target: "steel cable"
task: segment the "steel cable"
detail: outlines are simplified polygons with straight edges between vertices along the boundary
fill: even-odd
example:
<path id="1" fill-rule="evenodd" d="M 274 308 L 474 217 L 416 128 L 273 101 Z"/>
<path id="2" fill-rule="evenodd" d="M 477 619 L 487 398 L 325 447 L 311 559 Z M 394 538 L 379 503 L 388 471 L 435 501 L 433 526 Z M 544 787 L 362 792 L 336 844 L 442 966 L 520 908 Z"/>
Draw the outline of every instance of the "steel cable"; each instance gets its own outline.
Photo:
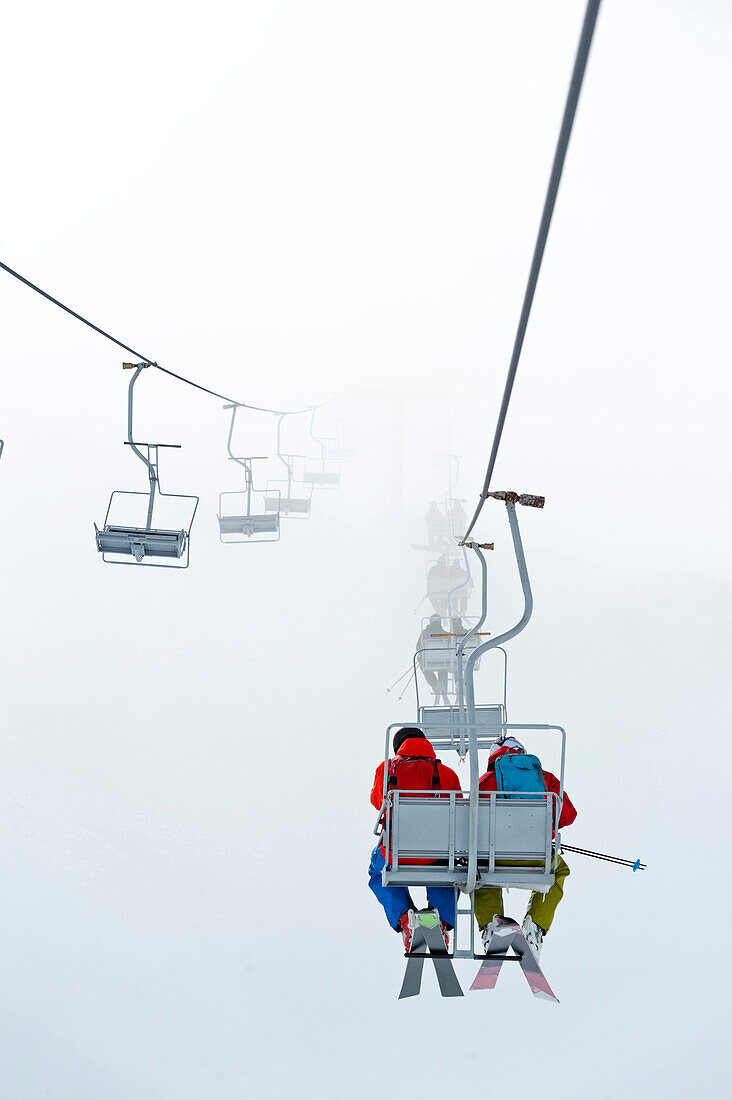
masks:
<path id="1" fill-rule="evenodd" d="M 486 474 L 478 505 L 468 528 L 461 541 L 468 539 L 479 516 L 488 494 L 527 327 L 565 160 L 601 0 L 588 0 L 573 69 L 538 233 L 512 353 Z"/>
<path id="2" fill-rule="evenodd" d="M 156 361 L 142 355 L 137 351 L 119 340 L 60 301 L 0 260 L 0 267 L 19 281 L 119 347 L 129 352 L 147 365 L 155 368 L 179 381 L 228 403 L 249 409 L 278 416 L 287 415 L 296 415 L 322 408 L 327 402 L 316 405 L 309 405 L 301 409 L 285 411 L 257 406 L 233 399 L 217 392 L 159 365 Z"/>

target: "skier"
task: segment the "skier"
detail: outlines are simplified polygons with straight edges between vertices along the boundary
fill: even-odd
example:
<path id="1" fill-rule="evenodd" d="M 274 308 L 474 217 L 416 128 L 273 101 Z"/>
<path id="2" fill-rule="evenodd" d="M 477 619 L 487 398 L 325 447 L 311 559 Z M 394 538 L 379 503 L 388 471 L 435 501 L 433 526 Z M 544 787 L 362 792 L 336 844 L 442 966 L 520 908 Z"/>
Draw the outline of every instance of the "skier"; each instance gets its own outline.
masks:
<path id="1" fill-rule="evenodd" d="M 460 616 L 456 614 L 451 618 L 451 633 L 459 638 L 462 637 L 469 632 L 470 627 L 465 627 Z"/>
<path id="2" fill-rule="evenodd" d="M 422 790 L 436 787 L 444 791 L 461 791 L 460 781 L 455 772 L 437 760 L 432 746 L 423 733 L 416 728 L 404 727 L 394 732 L 393 743 L 394 755 L 388 762 L 387 789 Z M 390 926 L 402 934 L 405 950 L 409 952 L 414 923 L 410 928 L 410 913 L 415 907 L 407 888 L 403 886 L 383 886 L 381 873 L 387 859 L 382 840 L 372 851 L 369 869 L 369 887 L 383 907 Z M 427 902 L 439 917 L 446 947 L 449 947 L 448 931 L 454 927 L 456 917 L 453 887 L 433 887 L 427 887 Z M 376 810 L 382 810 L 384 789 L 384 761 L 376 769 L 370 800 Z M 416 860 L 407 862 L 430 862 Z"/>
<path id="3" fill-rule="evenodd" d="M 442 554 L 430 568 L 427 574 L 428 596 L 435 613 L 441 616 L 448 613 L 447 600 L 447 594 L 449 586 L 449 579 L 448 562 L 446 554 Z"/>
<path id="4" fill-rule="evenodd" d="M 467 526 L 468 518 L 460 500 L 452 500 L 450 514 L 452 530 L 455 536 L 460 536 L 464 531 Z"/>
<path id="5" fill-rule="evenodd" d="M 429 548 L 437 548 L 443 545 L 447 529 L 447 520 L 435 501 L 432 501 L 428 510 L 425 516 L 425 521 L 427 525 L 427 540 Z"/>
<path id="6" fill-rule="evenodd" d="M 557 907 L 562 899 L 564 883 L 570 871 L 563 857 L 559 854 L 555 874 L 555 881 L 546 894 L 532 892 L 522 928 L 524 935 L 538 960 L 543 940 L 553 921 Z M 513 736 L 508 736 L 495 743 L 490 753 L 486 772 L 479 778 L 479 791 L 484 792 L 519 789 L 512 786 L 507 765 L 497 765 L 502 774 L 500 787 L 497 780 L 496 765 L 502 757 L 526 754 L 524 746 Z M 497 928 L 494 918 L 503 915 L 502 891 L 500 887 L 483 887 L 476 889 L 474 897 L 474 911 L 481 933 L 483 945 L 487 952 Z M 537 786 L 543 780 L 545 789 L 558 795 L 560 790 L 559 780 L 550 772 L 542 770 L 536 757 L 529 757 L 535 762 Z M 573 823 L 578 815 L 565 790 L 558 825 L 560 829 Z"/>
<path id="7" fill-rule="evenodd" d="M 435 702 L 438 704 L 441 696 L 449 706 L 449 700 L 447 696 L 448 686 L 448 679 L 447 670 L 434 671 L 429 669 L 425 669 L 422 659 L 425 650 L 434 650 L 440 646 L 440 641 L 434 637 L 444 634 L 441 616 L 437 614 L 432 614 L 427 624 L 422 630 L 417 641 L 417 650 L 420 655 L 420 662 L 424 676 L 435 697 Z"/>
<path id="8" fill-rule="evenodd" d="M 466 615 L 469 600 L 473 587 L 473 583 L 467 570 L 461 566 L 459 562 L 455 561 L 450 565 L 449 574 L 449 586 L 458 616 Z"/>

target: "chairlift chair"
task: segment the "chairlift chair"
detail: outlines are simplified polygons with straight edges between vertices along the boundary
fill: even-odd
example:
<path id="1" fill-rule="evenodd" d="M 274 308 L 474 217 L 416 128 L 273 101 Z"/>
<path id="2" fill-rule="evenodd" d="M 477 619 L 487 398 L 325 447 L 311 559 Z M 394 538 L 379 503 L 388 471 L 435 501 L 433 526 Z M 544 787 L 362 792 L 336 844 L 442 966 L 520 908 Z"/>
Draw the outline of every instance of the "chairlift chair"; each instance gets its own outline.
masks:
<path id="1" fill-rule="evenodd" d="M 324 437 L 319 437 L 315 435 L 313 430 L 314 420 L 317 409 L 312 410 L 309 432 L 312 439 L 318 444 L 321 456 L 317 459 L 306 458 L 302 475 L 303 483 L 311 485 L 316 488 L 325 488 L 332 489 L 340 487 L 341 481 L 341 470 L 340 465 L 326 459 L 326 443 L 330 441 Z"/>
<path id="2" fill-rule="evenodd" d="M 355 449 L 347 445 L 346 436 L 346 421 L 342 418 L 337 420 L 338 426 L 338 438 L 335 440 L 324 440 L 325 445 L 324 454 L 326 460 L 331 461 L 341 462 L 345 459 L 351 459 L 356 457 L 357 453 Z"/>
<path id="3" fill-rule="evenodd" d="M 418 667 L 421 671 L 433 694 L 435 705 L 439 705 L 441 698 L 448 707 L 458 694 L 458 680 L 464 658 L 480 644 L 485 635 L 472 630 L 466 633 L 465 627 L 461 632 L 456 633 L 456 624 L 451 623 L 451 628 L 446 631 L 440 626 L 434 632 L 430 626 L 431 619 L 423 620 L 423 625 L 418 641 L 418 646 L 413 659 L 415 689 L 417 693 L 417 703 L 419 711 L 419 681 L 417 675 Z M 463 639 L 462 654 L 460 644 Z"/>
<path id="4" fill-rule="evenodd" d="M 470 574 L 467 555 L 464 549 L 457 547 L 459 556 L 447 552 L 427 564 L 427 596 L 438 614 L 451 617 L 455 613 L 464 615 L 475 584 Z M 459 558 L 463 558 L 462 565 Z"/>
<path id="5" fill-rule="evenodd" d="M 263 456 L 242 457 L 233 455 L 231 447 L 236 415 L 239 405 L 228 404 L 223 407 L 232 410 L 227 446 L 229 458 L 244 468 L 245 485 L 243 490 L 222 492 L 219 496 L 218 518 L 220 541 L 225 544 L 255 542 L 270 542 L 280 540 L 280 510 L 279 492 L 275 490 L 268 492 L 253 489 L 252 462 Z M 268 499 L 272 506 L 268 509 Z"/>
<path id="6" fill-rule="evenodd" d="M 542 498 L 520 498 L 515 494 L 494 494 L 506 503 L 524 598 L 524 612 L 518 623 L 511 629 L 472 648 L 462 664 L 470 637 L 460 640 L 458 705 L 445 707 L 419 706 L 417 722 L 392 723 L 386 731 L 385 760 L 389 760 L 392 731 L 400 726 L 417 726 L 442 757 L 446 751 L 455 750 L 461 760 L 469 756 L 470 788 L 461 792 L 409 791 L 388 789 L 388 769 L 385 765 L 382 807 L 374 832 L 380 835 L 388 856 L 382 874 L 383 885 L 422 886 L 451 886 L 470 895 L 470 908 L 457 908 L 458 918 L 450 955 L 459 958 L 484 958 L 475 952 L 474 889 L 484 886 L 500 886 L 546 892 L 554 882 L 554 871 L 562 840 L 556 825 L 559 819 L 564 788 L 566 733 L 556 725 L 508 723 L 504 703 L 477 706 L 475 699 L 474 671 L 481 656 L 517 635 L 529 622 L 533 601 L 515 511 L 516 502 L 542 507 Z M 560 794 L 544 791 L 515 797 L 509 792 L 479 793 L 479 752 L 488 750 L 511 731 L 554 731 L 561 740 Z M 474 637 L 484 624 L 487 612 L 487 569 L 481 546 L 471 542 L 468 546 L 478 555 L 482 571 L 482 613 L 472 632 Z M 467 947 L 459 930 L 460 918 L 468 916 L 470 921 Z"/>
<path id="7" fill-rule="evenodd" d="M 423 671 L 436 672 L 444 671 L 457 676 L 458 668 L 458 648 L 461 638 L 467 635 L 466 644 L 463 651 L 465 656 L 478 646 L 485 634 L 468 632 L 459 635 L 449 630 L 426 635 L 425 631 L 429 623 L 429 619 L 423 619 L 420 645 L 415 654 L 416 663 Z M 479 665 L 479 660 L 476 669 Z"/>
<path id="8" fill-rule="evenodd" d="M 309 493 L 305 495 L 296 495 L 292 489 L 297 483 L 294 466 L 295 459 L 304 459 L 304 456 L 281 452 L 281 430 L 282 422 L 289 413 L 279 413 L 277 423 L 277 456 L 284 466 L 287 474 L 286 479 L 268 480 L 264 499 L 265 509 L 268 513 L 278 512 L 282 518 L 307 519 L 310 515 L 313 486 L 309 484 Z"/>
<path id="9" fill-rule="evenodd" d="M 104 562 L 116 564 L 133 564 L 166 568 L 188 568 L 190 552 L 190 532 L 199 501 L 198 496 L 163 493 L 159 484 L 159 452 L 161 448 L 180 449 L 180 445 L 133 442 L 133 387 L 140 373 L 150 363 L 124 364 L 124 369 L 134 369 L 128 392 L 128 438 L 125 442 L 147 468 L 150 489 L 146 492 L 114 490 L 110 497 L 103 527 L 95 527 L 96 545 Z M 161 505 L 182 521 L 179 527 L 154 527 L 155 513 L 160 511 Z M 121 510 L 123 519 L 128 517 L 143 521 L 134 524 L 114 521 L 113 516 Z"/>

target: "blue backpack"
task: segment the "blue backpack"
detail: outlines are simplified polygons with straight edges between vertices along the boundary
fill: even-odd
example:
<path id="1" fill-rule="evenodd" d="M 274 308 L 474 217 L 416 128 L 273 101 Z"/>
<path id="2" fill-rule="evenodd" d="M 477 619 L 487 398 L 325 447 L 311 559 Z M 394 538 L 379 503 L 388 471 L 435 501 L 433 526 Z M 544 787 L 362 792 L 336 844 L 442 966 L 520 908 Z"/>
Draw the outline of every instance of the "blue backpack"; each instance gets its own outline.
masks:
<path id="1" fill-rule="evenodd" d="M 507 753 L 497 759 L 495 765 L 496 784 L 498 792 L 505 792 L 510 798 L 523 799 L 530 798 L 547 790 L 540 761 L 536 756 L 523 753 Z"/>

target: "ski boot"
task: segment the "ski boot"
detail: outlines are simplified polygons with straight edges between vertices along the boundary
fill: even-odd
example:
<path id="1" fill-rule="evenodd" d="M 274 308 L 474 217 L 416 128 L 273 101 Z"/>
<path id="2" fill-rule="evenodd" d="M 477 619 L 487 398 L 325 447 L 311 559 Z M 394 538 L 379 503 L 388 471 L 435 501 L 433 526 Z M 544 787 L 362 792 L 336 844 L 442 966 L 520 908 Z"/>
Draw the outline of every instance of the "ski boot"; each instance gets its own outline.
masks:
<path id="1" fill-rule="evenodd" d="M 444 940 L 446 951 L 449 951 L 449 933 L 446 924 L 440 920 L 438 909 L 433 908 L 417 911 L 410 909 L 400 918 L 406 953 L 410 950 L 413 932 L 421 925 L 426 925 L 430 927 L 440 926 L 442 936 Z M 402 921 L 407 924 L 406 933 Z"/>
<path id="2" fill-rule="evenodd" d="M 414 921 L 415 917 L 414 910 L 408 908 L 401 916 L 399 920 L 399 929 L 402 935 L 405 954 L 411 950 L 412 934 L 415 925 Z"/>
<path id="3" fill-rule="evenodd" d="M 522 925 L 522 930 L 525 938 L 538 963 L 541 952 L 543 942 L 544 930 L 537 925 L 527 913 Z"/>
<path id="4" fill-rule="evenodd" d="M 481 931 L 481 937 L 485 953 L 500 953 L 505 951 L 516 930 L 516 926 L 513 922 L 506 924 L 502 915 L 496 915 Z"/>

